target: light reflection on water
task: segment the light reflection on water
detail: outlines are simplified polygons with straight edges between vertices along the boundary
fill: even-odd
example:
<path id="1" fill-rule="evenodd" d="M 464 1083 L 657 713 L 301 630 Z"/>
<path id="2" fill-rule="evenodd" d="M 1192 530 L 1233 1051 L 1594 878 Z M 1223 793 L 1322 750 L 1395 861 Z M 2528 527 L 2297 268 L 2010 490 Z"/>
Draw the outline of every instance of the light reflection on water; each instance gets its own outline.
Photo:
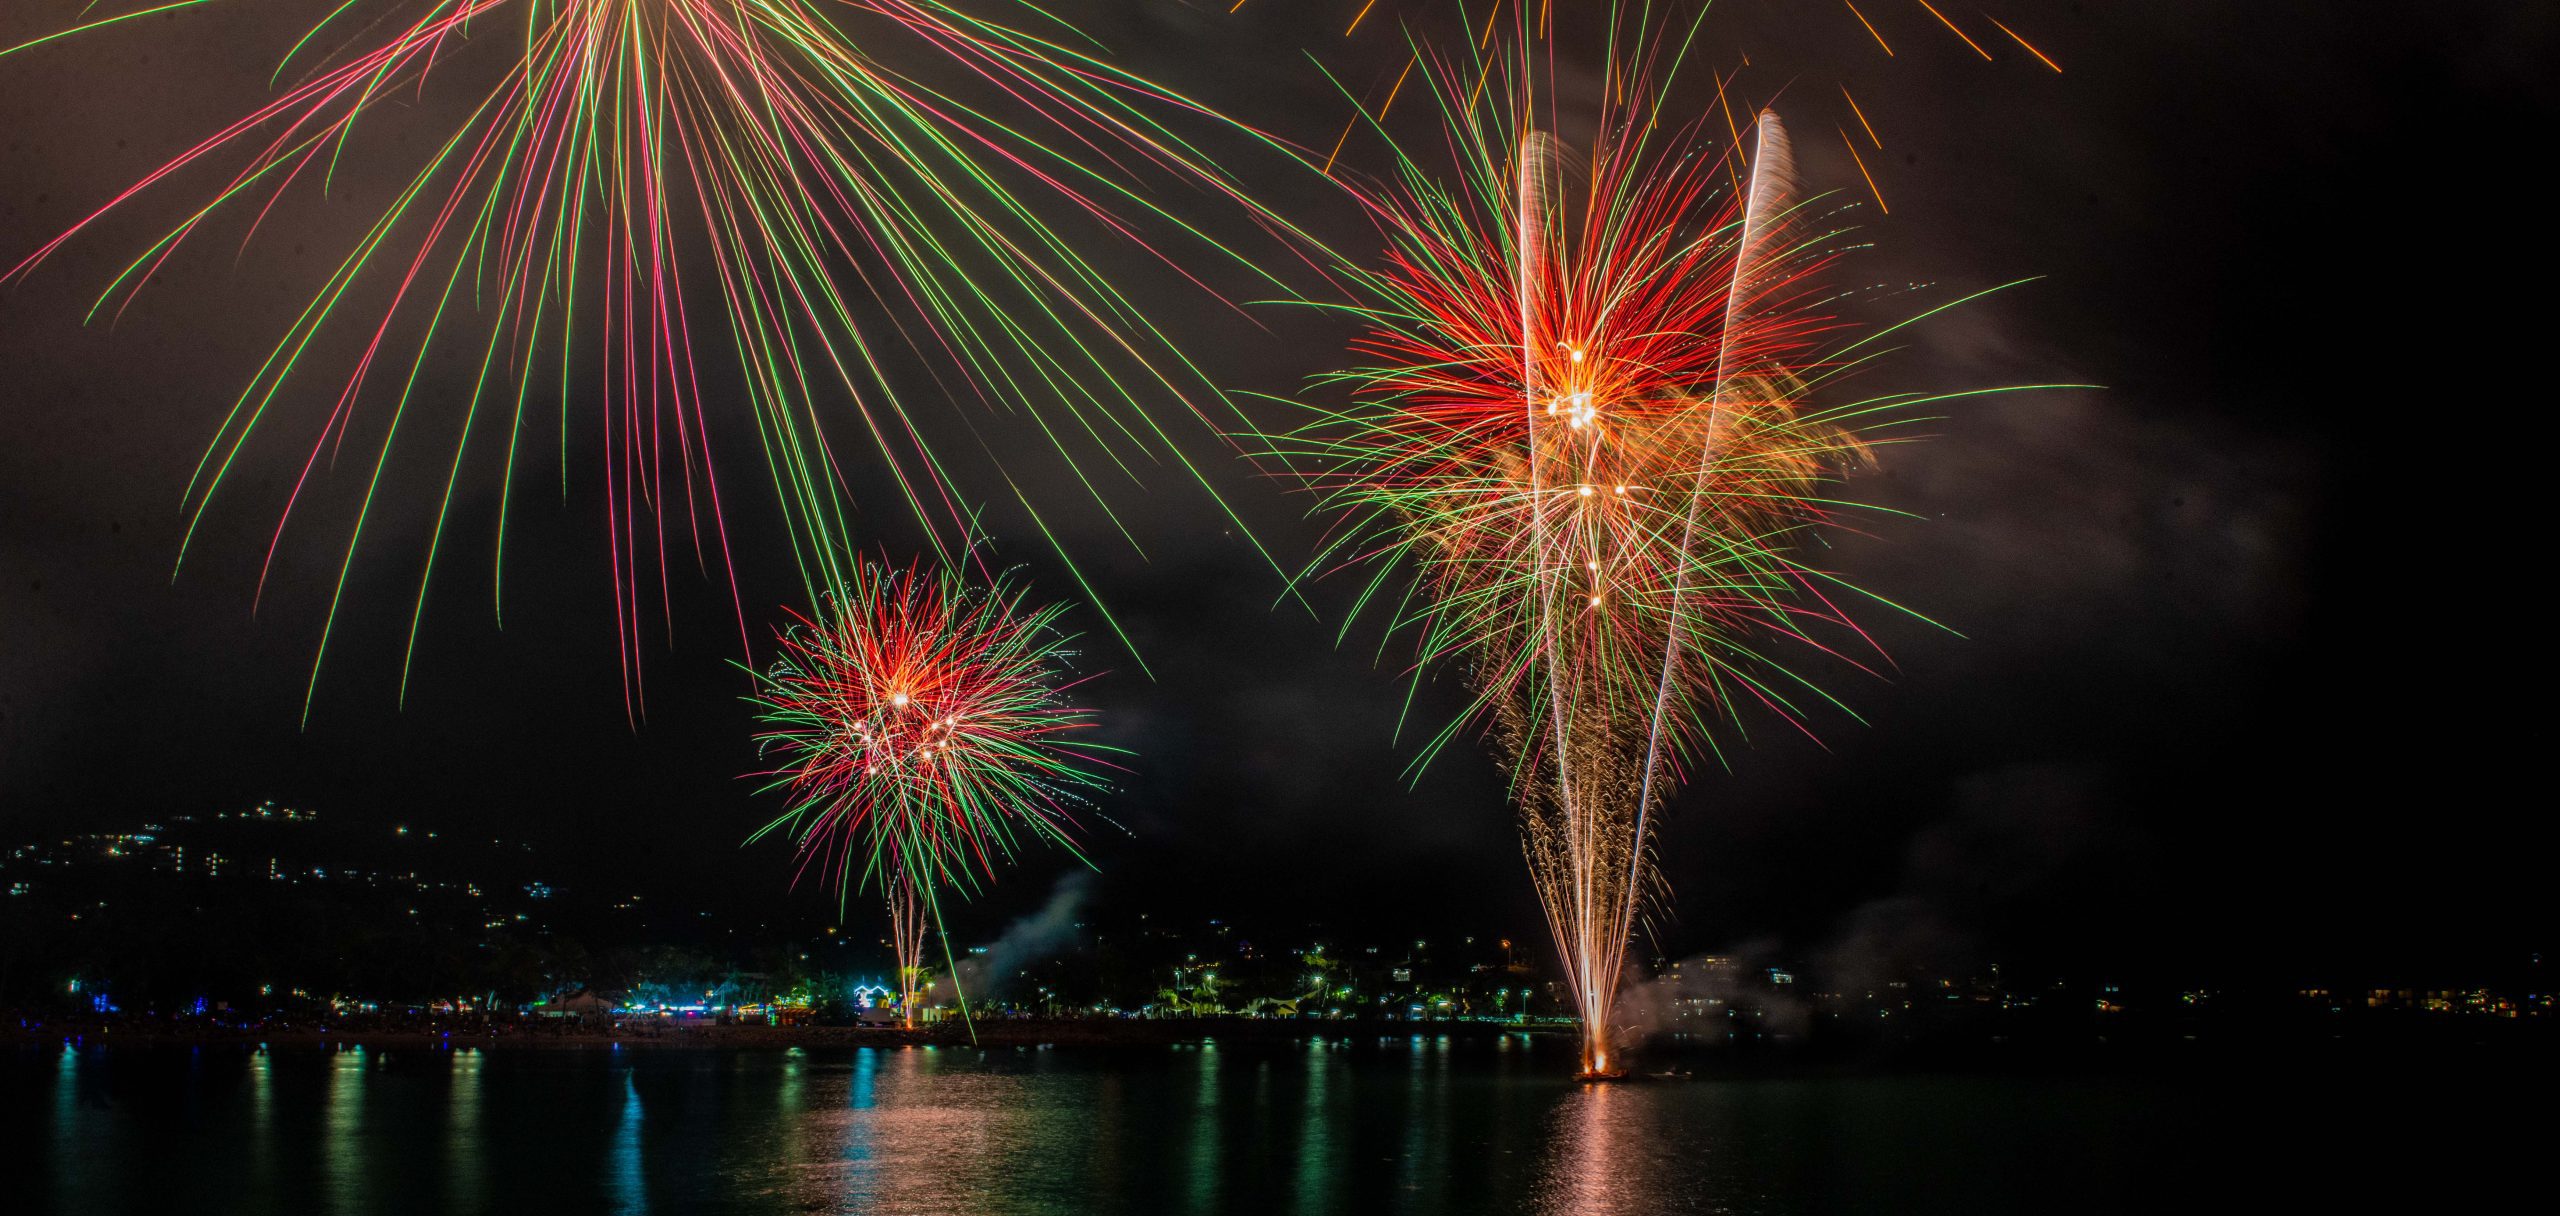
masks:
<path id="1" fill-rule="evenodd" d="M 80 1059 L 74 1048 L 67 1043 L 52 1059 L 53 1159 L 64 1184 L 77 1187 L 86 1181 L 82 1176 L 82 1167 L 87 1159 L 83 1152 L 82 1129 L 86 1121 L 80 1108 Z"/>
<path id="2" fill-rule="evenodd" d="M 635 1075 L 626 1070 L 622 1077 L 624 1094 L 608 1169 L 610 1194 L 617 1212 L 637 1214 L 647 1211 L 648 1204 L 642 1140 L 645 1114 Z"/>
<path id="3" fill-rule="evenodd" d="M 1196 1064 L 1196 1090 L 1189 1127 L 1191 1150 L 1186 1163 L 1187 1197 L 1193 1211 L 1213 1210 L 1218 1184 L 1219 1137 L 1222 1129 L 1221 1110 L 1219 1104 L 1220 1060 L 1215 1042 L 1204 1043 L 1192 1057 Z"/>
<path id="4" fill-rule="evenodd" d="M 212 1212 L 459 1212 L 555 1208 L 620 1212 L 847 1213 L 1522 1212 L 1551 1216 L 1660 1212 L 2140 1210 L 2192 1162 L 2165 1170 L 2145 1153 L 2204 1158 L 2232 1143 L 2272 1152 L 2221 1112 L 2246 1109 L 2255 1128 L 2280 1105 L 2324 1138 L 2324 1155 L 2350 1150 L 2343 1136 L 2381 1134 L 2335 1113 L 2375 1107 L 2323 1098 L 2296 1082 L 2254 1090 L 2249 1101 L 2199 1100 L 2129 1081 L 1924 1077 L 1575 1085 L 1569 1046 L 1402 1037 L 1329 1043 L 1115 1050 L 893 1049 L 756 1051 L 602 1050 L 25 1049 L 0 1053 L 0 1112 L 30 1132 L 8 1137 L 10 1151 L 36 1158 L 8 1170 L 11 1211 L 163 1211 L 175 1200 Z"/>
<path id="5" fill-rule="evenodd" d="M 366 1053 L 361 1046 L 334 1053 L 330 1058 L 324 1129 L 320 1153 L 324 1164 L 324 1195 L 330 1210 L 353 1216 L 372 1210 L 366 1202 L 365 1178 L 367 1161 L 362 1140 L 366 1084 Z"/>
<path id="6" fill-rule="evenodd" d="M 446 1104 L 444 1158 L 448 1186 L 454 1208 L 465 1210 L 483 1210 L 489 1205 L 483 1156 L 478 1147 L 482 1135 L 481 1104 L 481 1077 L 485 1062 L 484 1052 L 467 1048 L 452 1052 L 450 1088 Z"/>
<path id="7" fill-rule="evenodd" d="M 1326 1212 L 1326 1191 L 1329 1180 L 1337 1171 L 1333 1142 L 1334 1120 L 1326 1105 L 1326 1093 L 1340 1064 L 1334 1052 L 1321 1042 L 1310 1045 L 1298 1132 L 1299 1140 L 1294 1181 L 1295 1212 L 1309 1215 Z"/>
<path id="8" fill-rule="evenodd" d="M 254 1191 L 267 1192 L 272 1191 L 274 1164 L 274 1109 L 272 1057 L 262 1044 L 249 1055 L 247 1062 L 250 1115 L 250 1131 L 246 1154 L 250 1171 L 249 1185 Z"/>
<path id="9" fill-rule="evenodd" d="M 1545 1164 L 1532 1199 L 1537 1212 L 1597 1216 L 1652 1211 L 1658 1206 L 1662 1183 L 1650 1177 L 1646 1158 L 1624 1156 L 1622 1140 L 1641 1140 L 1646 1129 L 1624 1125 L 1649 1113 L 1649 1105 L 1630 1095 L 1624 1085 L 1586 1085 L 1557 1104 L 1548 1132 Z M 1722 1207 L 1709 1196 L 1709 1211 Z"/>
<path id="10" fill-rule="evenodd" d="M 741 1178 L 748 1184 L 768 1183 L 795 1210 L 847 1210 L 884 1214 L 1001 1210 L 1018 1158 L 1038 1152 L 1049 1113 L 1018 1077 L 977 1070 L 943 1070 L 942 1051 L 859 1051 L 850 1077 L 838 1070 L 811 1079 L 811 1109 L 797 1121 L 801 1134 L 800 1164 L 779 1179 Z"/>

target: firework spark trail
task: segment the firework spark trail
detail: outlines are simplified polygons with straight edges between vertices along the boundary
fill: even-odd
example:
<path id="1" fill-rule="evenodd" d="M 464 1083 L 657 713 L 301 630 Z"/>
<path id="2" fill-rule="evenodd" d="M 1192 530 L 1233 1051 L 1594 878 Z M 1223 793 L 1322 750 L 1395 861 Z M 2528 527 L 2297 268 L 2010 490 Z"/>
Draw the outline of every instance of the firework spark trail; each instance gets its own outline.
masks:
<path id="1" fill-rule="evenodd" d="M 1539 406 L 1544 403 L 1537 371 L 1544 357 L 1539 309 L 1548 272 L 1545 255 L 1550 239 L 1547 220 L 1551 177 L 1556 170 L 1557 150 L 1552 136 L 1530 131 L 1518 143 L 1515 258 L 1519 268 L 1518 285 L 1523 426 L 1527 436 L 1529 488 L 1533 497 L 1544 494 L 1539 436 Z M 1568 807 L 1574 803 L 1573 770 L 1565 761 L 1569 731 L 1561 681 L 1548 682 L 1549 719 L 1555 733 L 1557 793 Z M 1561 654 L 1553 623 L 1555 607 L 1552 595 L 1543 591 L 1536 597 L 1536 661 L 1553 670 Z M 1532 568 L 1541 572 L 1551 568 L 1544 511 L 1533 511 L 1529 520 Z M 1574 848 L 1568 862 L 1578 876 L 1583 869 L 1583 849 Z M 1591 990 L 1591 975 L 1576 975 L 1576 991 Z M 1587 894 L 1588 885 L 1577 881 L 1571 889 Z M 1566 953 L 1569 964 L 1585 962 L 1579 955 Z M 1586 909 L 1578 905 L 1573 911 L 1577 919 Z M 1551 923 L 1561 923 L 1551 911 Z"/>
<path id="2" fill-rule="evenodd" d="M 1325 379 L 1352 399 L 1271 444 L 1343 518 L 1316 568 L 1373 567 L 1353 611 L 1394 600 L 1393 571 L 1413 572 L 1389 623 L 1419 632 L 1416 671 L 1455 661 L 1477 696 L 1473 713 L 1510 764 L 1528 864 L 1585 1023 L 1585 1072 L 1611 1070 L 1610 1016 L 1640 912 L 1660 884 L 1649 854 L 1654 812 L 1693 759 L 1759 712 L 1801 728 L 1809 700 L 1831 699 L 1779 660 L 1788 646 L 1860 665 L 1825 635 L 1873 648 L 1821 584 L 1846 585 L 1797 556 L 1848 505 L 1826 488 L 1869 457 L 1901 412 L 1928 399 L 1906 393 L 1857 398 L 1837 386 L 1867 359 L 1829 315 L 1823 279 L 1838 233 L 1802 216 L 1782 125 L 1763 112 L 1747 167 L 1705 138 L 1710 113 L 1666 128 L 1650 85 L 1678 67 L 1650 41 L 1613 64 L 1590 151 L 1572 154 L 1548 125 L 1558 107 L 1525 48 L 1449 63 L 1418 49 L 1458 167 L 1454 186 L 1398 146 L 1393 186 L 1355 189 L 1387 239 L 1383 269 L 1348 268 L 1365 365 Z M 1464 728 L 1460 721 L 1431 740 L 1426 757 Z"/>
<path id="3" fill-rule="evenodd" d="M 892 947 L 897 969 L 900 1007 L 903 1024 L 911 1030 L 915 1026 L 919 995 L 923 985 L 925 935 L 928 923 L 924 898 L 911 872 L 900 869 L 883 884 L 890 922 Z"/>
<path id="4" fill-rule="evenodd" d="M 1872 15 L 1850 0 L 1831 10 L 1827 0 L 1800 1 L 1773 24 L 1757 26 L 1746 38 L 1743 30 L 1726 24 L 1724 43 L 1734 52 L 1733 77 L 1758 64 L 1770 65 L 1782 79 L 1762 101 L 1771 104 L 1801 79 L 1835 77 L 1842 81 L 1862 74 L 1870 45 L 1886 61 L 1898 57 L 1877 21 L 1890 21 L 1881 7 Z M 1397 18 L 1410 28 L 1455 10 L 1455 23 L 1481 44 L 1509 10 L 1522 36 L 1552 37 L 1552 5 L 1543 1 L 1533 8 L 1529 4 L 1507 5 L 1501 0 L 1482 5 L 1488 16 L 1477 24 L 1468 15 L 1479 7 L 1475 0 L 1408 0 Z M 1966 56 L 1989 62 L 2002 60 L 1927 0 L 1911 0 L 1904 14 L 1915 24 L 1925 23 L 1931 36 L 1965 49 Z M 2044 69 L 2061 74 L 2063 65 L 2012 27 L 1986 11 L 1980 15 Z M 1634 6 L 1613 0 L 1605 8 L 1613 25 L 1632 10 L 1634 24 L 1660 20 L 1667 28 L 1681 20 L 1653 4 Z M 1326 171 L 1365 119 L 1356 117 L 1344 127 L 1326 164 Z M 1880 209 L 1888 210 L 1862 156 L 1852 148 L 1848 152 L 1869 185 Z M 1843 82 L 1839 88 L 1853 118 L 1875 135 Z M 1393 77 L 1397 88 L 1424 56 L 1418 48 Z M 1831 39 L 1823 33 L 1833 21 L 1860 32 L 1847 39 Z M 1702 6 L 1689 30 L 1694 39 L 1715 6 Z M 1826 48 L 1834 41 L 1849 41 L 1860 54 L 1844 54 Z M 1368 17 L 1373 0 L 1342 0 L 1359 6 L 1361 19 Z M 1812 100 L 1800 97 L 1790 102 L 1790 110 L 1800 113 Z M 1357 35 L 1363 24 L 1356 18 L 1344 36 Z M 1728 132 L 1739 145 L 1740 132 Z"/>
<path id="5" fill-rule="evenodd" d="M 1756 124 L 1757 137 L 1740 226 L 1708 400 L 1708 421 L 1684 514 L 1678 549 L 1685 558 L 1675 564 L 1668 626 L 1664 631 L 1663 655 L 1646 736 L 1645 753 L 1635 807 L 1634 837 L 1640 844 L 1646 838 L 1656 779 L 1660 768 L 1666 716 L 1670 708 L 1678 662 L 1689 569 L 1685 556 L 1696 543 L 1701 507 L 1706 503 L 1732 365 L 1733 348 L 1746 291 L 1758 281 L 1756 256 L 1768 241 L 1768 227 L 1779 220 L 1791 190 L 1792 162 L 1783 127 L 1775 113 L 1764 111 Z M 1631 899 L 1621 911 L 1619 936 L 1632 937 L 1636 908 Z M 1632 858 L 1627 883 L 1631 890 L 1637 883 Z M 1617 976 L 1614 967 L 1609 986 L 1614 989 Z"/>
<path id="6" fill-rule="evenodd" d="M 312 666 L 306 716 L 358 552 L 403 442 L 448 395 L 458 416 L 408 627 L 413 649 L 472 443 L 503 440 L 492 595 L 503 615 L 506 538 L 541 397 L 557 395 L 564 497 L 574 416 L 591 419 L 605 457 L 602 488 L 621 662 L 635 715 L 649 598 L 669 617 L 672 529 L 723 570 L 746 644 L 730 531 L 734 505 L 712 435 L 750 425 L 811 600 L 840 585 L 850 501 L 843 428 L 877 454 L 880 488 L 903 502 L 947 560 L 970 527 L 951 461 L 886 365 L 894 343 L 922 355 L 946 396 L 1006 413 L 1027 444 L 967 431 L 1009 479 L 1045 446 L 1110 516 L 1105 481 L 1158 461 L 1209 487 L 1155 407 L 1169 402 L 1204 418 L 1231 408 L 1084 249 L 1084 231 L 1134 242 L 1196 283 L 1179 250 L 1147 244 L 1148 229 L 1207 242 L 1152 186 L 1173 179 L 1276 223 L 1173 125 L 1219 119 L 1206 108 L 1065 44 L 1073 29 L 1018 30 L 932 0 L 349 0 L 300 37 L 280 63 L 301 77 L 123 189 L 0 277 L 22 276 L 105 219 L 195 172 L 218 171 L 220 187 L 132 260 L 92 309 L 120 311 L 218 212 L 245 211 L 252 243 L 292 188 L 392 154 L 358 127 L 393 123 L 392 109 L 459 112 L 287 328 L 218 425 L 184 498 L 189 522 L 179 561 L 328 334 L 349 329 L 359 346 L 288 486 L 260 573 L 262 596 L 291 522 L 358 430 L 378 434 Z M 448 343 L 468 310 L 489 328 L 467 394 L 421 388 L 430 355 Z M 295 61 L 368 9 L 373 21 L 306 67 Z M 739 405 L 705 383 L 734 358 Z M 366 291 L 388 298 L 371 320 L 350 316 Z M 817 405 L 840 393 L 855 408 L 836 424 Z M 368 387 L 398 377 L 378 417 Z M 66 36 L 176 6 L 88 22 Z M 862 316 L 864 294 L 883 306 L 886 325 Z M 1098 450 L 1111 472 L 1080 468 Z"/>
<path id="7" fill-rule="evenodd" d="M 1101 771 L 1118 749 L 1079 739 L 1093 713 L 1070 705 L 1069 637 L 1056 628 L 1063 606 L 1030 607 L 1024 589 L 1003 575 L 983 587 L 921 564 L 899 569 L 865 560 L 850 563 L 844 590 L 813 620 L 799 616 L 778 635 L 778 658 L 757 679 L 758 747 L 779 762 L 760 776 L 789 799 L 787 810 L 749 838 L 781 832 L 794 839 L 804 874 L 812 868 L 843 897 L 875 885 L 887 900 L 906 1007 L 912 1015 L 926 927 L 941 930 L 943 893 L 974 891 L 1029 840 L 1050 842 L 1076 855 L 1072 809 L 1105 784 Z"/>

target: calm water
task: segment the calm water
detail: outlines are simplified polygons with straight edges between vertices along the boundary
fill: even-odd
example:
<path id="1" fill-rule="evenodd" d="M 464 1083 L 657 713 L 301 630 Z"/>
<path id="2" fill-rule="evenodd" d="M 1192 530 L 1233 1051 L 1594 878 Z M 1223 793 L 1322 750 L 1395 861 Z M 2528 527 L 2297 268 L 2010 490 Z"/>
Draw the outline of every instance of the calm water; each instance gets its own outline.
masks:
<path id="1" fill-rule="evenodd" d="M 2277 1077 L 1870 1077 L 1574 1086 L 1566 1058 L 1521 1043 L 1391 1039 L 1355 1045 L 1127 1050 L 456 1051 L 203 1048 L 0 1050 L 9 1210 L 354 1213 L 421 1211 L 1008 1213 L 1099 1212 L 1478 1212 L 2152 1211 L 2256 1200 L 2299 1211 L 2313 1200 L 2485 1196 L 2491 1173 L 2520 1172 L 2550 1132 L 2495 1111 L 2496 1090 L 2511 1083 L 2547 1112 L 2548 1089 L 2487 1070 L 2449 1081 L 2444 1069 L 2404 1070 L 2394 1081 L 2324 1069 Z"/>

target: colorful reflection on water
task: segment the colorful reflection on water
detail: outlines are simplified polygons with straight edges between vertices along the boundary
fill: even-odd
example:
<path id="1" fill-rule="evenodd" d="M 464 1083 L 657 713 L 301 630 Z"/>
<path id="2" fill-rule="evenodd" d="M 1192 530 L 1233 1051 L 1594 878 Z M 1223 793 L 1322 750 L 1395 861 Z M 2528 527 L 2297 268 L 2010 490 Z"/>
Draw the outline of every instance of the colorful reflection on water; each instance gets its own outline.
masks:
<path id="1" fill-rule="evenodd" d="M 2347 1107 L 2293 1085 L 2266 1088 L 2262 1110 L 2149 1078 L 1893 1077 L 1580 1085 L 1570 1081 L 1571 1045 L 1420 1037 L 1276 1045 L 1097 1050 L 903 1048 L 814 1050 L 61 1048 L 0 1050 L 0 1099 L 9 1115 L 11 1210 L 74 1212 L 470 1212 L 544 1209 L 638 1213 L 1526 1212 L 1557 1216 L 1679 1212 L 2146 1210 L 2202 1172 L 2248 1161 L 2281 1165 L 2282 1142 L 2243 1138 L 2265 1118 L 2328 1119 L 2348 1129 Z M 2338 1152 L 2340 1138 L 2309 1126 L 2303 1143 Z"/>

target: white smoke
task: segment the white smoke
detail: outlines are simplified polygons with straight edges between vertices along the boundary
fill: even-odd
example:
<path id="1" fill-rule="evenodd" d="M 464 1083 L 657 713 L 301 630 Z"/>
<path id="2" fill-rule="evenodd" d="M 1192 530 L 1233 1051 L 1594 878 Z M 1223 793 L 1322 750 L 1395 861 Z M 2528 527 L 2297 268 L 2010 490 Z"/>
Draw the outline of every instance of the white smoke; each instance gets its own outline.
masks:
<path id="1" fill-rule="evenodd" d="M 1090 871 L 1076 870 L 1062 876 L 1041 908 L 1010 923 L 981 953 L 974 950 L 957 961 L 958 978 L 972 1002 L 1002 995 L 1024 968 L 1053 956 L 1074 943 L 1084 905 L 1090 897 L 1093 877 Z"/>

